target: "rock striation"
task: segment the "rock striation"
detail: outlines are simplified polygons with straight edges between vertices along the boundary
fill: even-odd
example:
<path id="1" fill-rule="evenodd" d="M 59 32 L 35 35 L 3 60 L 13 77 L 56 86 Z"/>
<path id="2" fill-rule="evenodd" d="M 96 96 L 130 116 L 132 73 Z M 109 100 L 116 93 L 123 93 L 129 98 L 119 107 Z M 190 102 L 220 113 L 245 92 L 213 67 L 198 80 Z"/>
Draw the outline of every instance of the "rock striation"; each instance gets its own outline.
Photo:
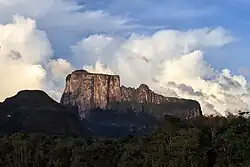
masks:
<path id="1" fill-rule="evenodd" d="M 126 87 L 120 85 L 120 77 L 117 75 L 113 75 L 90 73 L 85 70 L 77 70 L 67 76 L 66 81 L 66 86 L 63 94 L 61 100 L 61 104 L 74 106 L 78 108 L 79 114 L 82 118 L 87 117 L 91 110 L 96 109 L 94 108 L 109 109 L 123 110 L 126 108 L 130 108 L 137 112 L 146 111 L 152 113 L 161 111 L 162 113 L 187 118 L 202 115 L 202 113 L 200 105 L 197 101 L 184 99 L 180 99 L 171 97 L 165 97 L 159 94 L 155 93 L 146 85 L 142 84 L 137 88 Z"/>
<path id="2" fill-rule="evenodd" d="M 92 109 L 100 107 L 101 108 L 107 108 L 111 101 L 121 101 L 120 79 L 118 75 L 113 75 L 97 74 L 89 73 L 84 70 L 78 70 L 67 76 L 66 81 L 66 87 L 61 99 L 61 103 L 64 105 L 69 105 L 76 106 L 78 109 L 81 117 L 85 117 L 87 112 Z"/>

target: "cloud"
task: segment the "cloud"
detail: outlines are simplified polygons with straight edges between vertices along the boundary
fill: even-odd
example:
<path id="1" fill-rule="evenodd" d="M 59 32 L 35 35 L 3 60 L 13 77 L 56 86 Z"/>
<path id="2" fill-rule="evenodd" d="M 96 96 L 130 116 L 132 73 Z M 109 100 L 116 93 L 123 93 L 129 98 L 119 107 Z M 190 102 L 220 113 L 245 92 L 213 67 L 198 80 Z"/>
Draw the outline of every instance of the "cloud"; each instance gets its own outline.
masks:
<path id="1" fill-rule="evenodd" d="M 108 65 L 125 77 L 131 78 L 131 81 L 126 84 L 137 84 L 141 82 L 137 75 L 144 77 L 144 82 L 150 82 L 155 73 L 162 71 L 164 66 L 162 64 L 170 63 L 164 60 L 170 60 L 174 58 L 179 58 L 178 61 L 172 61 L 177 64 L 175 66 L 181 65 L 182 62 L 190 61 L 181 68 L 177 72 L 187 73 L 187 75 L 195 75 L 191 73 L 186 70 L 192 70 L 199 76 L 202 71 L 197 70 L 189 66 L 189 64 L 195 61 L 201 61 L 193 65 L 201 65 L 200 63 L 204 64 L 202 52 L 200 57 L 198 54 L 190 54 L 183 57 L 183 54 L 189 53 L 198 48 L 205 49 L 203 48 L 219 47 L 231 42 L 234 39 L 229 35 L 227 31 L 220 27 L 213 29 L 208 28 L 185 31 L 184 32 L 173 30 L 163 30 L 157 32 L 151 36 L 141 36 L 135 34 L 131 35 L 129 39 L 125 39 L 113 37 L 109 37 L 105 35 L 94 35 L 84 39 L 71 48 L 75 55 L 74 58 L 75 62 L 89 62 L 93 64 L 98 60 Z M 179 77 L 174 75 L 171 77 Z M 216 42 L 212 39 L 217 39 Z M 198 50 L 197 53 L 201 53 Z"/>
<path id="2" fill-rule="evenodd" d="M 249 101 L 249 85 L 246 79 L 240 75 L 232 75 L 230 70 L 226 69 L 218 71 L 211 67 L 204 59 L 204 51 L 210 48 L 218 48 L 235 41 L 229 32 L 221 27 L 212 29 L 208 28 L 188 30 L 189 31 L 163 30 L 159 31 L 149 36 L 133 34 L 127 39 L 112 36 L 100 35 L 94 35 L 84 39 L 71 48 L 75 55 L 75 61 L 83 61 L 91 59 L 91 62 L 96 62 L 106 64 L 108 69 L 120 75 L 123 84 L 135 87 L 142 83 L 146 83 L 156 91 L 167 96 L 173 96 L 193 99 L 198 100 L 201 104 L 205 114 L 217 114 L 226 115 L 228 111 L 236 113 L 240 110 L 248 110 Z M 98 72 L 101 72 L 99 67 Z"/>
<path id="3" fill-rule="evenodd" d="M 163 21 L 167 19 L 172 19 L 181 20 L 199 18 L 205 18 L 203 17 L 214 15 L 217 11 L 215 7 L 211 5 L 212 3 L 209 4 L 202 1 L 194 0 L 191 3 L 183 0 L 169 1 L 160 0 L 156 1 L 152 0 L 138 0 L 134 1 L 118 0 L 109 0 L 109 3 L 106 3 L 105 0 L 96 0 L 91 2 L 87 0 L 89 6 L 93 7 L 97 6 L 110 11 L 114 13 L 125 12 L 134 17 L 138 19 L 140 18 L 154 20 L 161 20 Z"/>
<path id="4" fill-rule="evenodd" d="M 83 65 L 82 62 L 86 62 L 85 65 L 94 65 L 97 60 L 105 55 L 106 55 L 107 60 L 108 58 L 112 58 L 108 55 L 112 56 L 112 51 L 116 49 L 116 47 L 119 47 L 119 42 L 111 37 L 109 37 L 105 35 L 100 35 L 96 34 L 88 37 L 83 40 L 82 40 L 75 45 L 71 47 L 71 48 L 73 55 L 74 64 L 78 65 L 76 66 L 81 66 Z"/>
<path id="5" fill-rule="evenodd" d="M 1 88 L 0 101 L 7 97 L 14 95 L 18 91 L 24 89 L 45 89 L 51 96 L 57 100 L 60 98 L 64 86 L 65 76 L 75 69 L 68 61 L 61 57 L 67 57 L 70 61 L 70 55 L 61 55 L 61 53 L 69 54 L 70 45 L 77 41 L 78 36 L 90 33 L 102 32 L 105 33 L 124 30 L 129 27 L 127 20 L 118 16 L 112 16 L 101 10 L 88 10 L 85 6 L 79 5 L 74 1 L 54 0 L 45 0 L 42 2 L 38 0 L 0 0 L 0 44 L 1 48 L 0 53 L 0 60 L 1 70 L 0 75 L 3 79 Z M 55 55 L 62 58 L 54 59 Z M 80 66 L 85 65 L 82 62 Z"/>
<path id="6" fill-rule="evenodd" d="M 2 78 L 1 82 L 0 93 L 0 101 L 4 100 L 7 97 L 11 96 L 15 94 L 19 91 L 25 89 L 42 89 L 47 90 L 50 94 L 57 90 L 55 89 L 57 82 L 64 83 L 59 79 L 63 78 L 63 82 L 66 74 L 72 70 L 71 65 L 65 60 L 60 59 L 56 60 L 52 60 L 53 51 L 50 43 L 45 32 L 40 30 L 36 26 L 36 22 L 32 19 L 19 16 L 14 16 L 12 23 L 7 24 L 3 25 L 0 24 L 0 77 Z M 48 77 L 50 77 L 50 81 L 48 82 Z"/>
<path id="7" fill-rule="evenodd" d="M 250 89 L 248 81 L 242 75 L 233 75 L 229 69 L 218 71 L 209 65 L 204 59 L 204 52 L 211 48 L 219 48 L 235 40 L 228 31 L 221 27 L 213 28 L 192 29 L 185 31 L 178 31 L 169 29 L 158 31 L 151 35 L 140 35 L 135 33 L 127 38 L 113 35 L 119 32 L 131 30 L 136 27 L 129 24 L 130 19 L 118 16 L 114 16 L 102 10 L 90 10 L 85 6 L 81 6 L 73 1 L 57 0 L 45 0 L 41 3 L 37 0 L 0 0 L 0 75 L 1 79 L 0 96 L 0 101 L 7 97 L 14 95 L 18 91 L 24 89 L 42 89 L 49 93 L 54 99 L 59 100 L 65 84 L 65 76 L 79 66 L 92 72 L 115 74 L 120 74 L 123 85 L 136 86 L 142 83 L 148 84 L 153 90 L 164 95 L 194 99 L 200 102 L 205 114 L 218 113 L 224 115 L 228 112 L 237 113 L 238 110 L 247 110 L 250 103 L 249 93 Z M 185 15 L 192 17 L 197 14 L 191 10 L 183 10 Z M 72 50 L 73 57 L 69 57 L 67 50 Z M 184 14 L 176 12 L 177 17 Z M 156 5 L 155 10 L 161 12 Z M 61 58 L 54 59 L 59 54 Z M 200 12 L 206 14 L 202 9 Z M 66 56 L 67 60 L 61 57 Z"/>
<path id="8" fill-rule="evenodd" d="M 66 59 L 70 61 L 70 50 L 69 46 L 73 45 L 78 41 L 84 36 L 91 34 L 98 33 L 108 33 L 112 34 L 114 33 L 126 31 L 135 27 L 129 23 L 129 18 L 121 16 L 115 16 L 111 15 L 107 12 L 100 9 L 91 10 L 84 5 L 79 5 L 76 1 L 60 0 L 42 0 L 44 1 L 36 0 L 0 0 L 0 24 L 6 24 L 12 21 L 13 15 L 17 15 L 26 17 L 36 21 L 37 28 L 41 29 L 46 32 L 47 36 L 50 41 L 55 52 L 54 56 L 60 57 Z"/>
<path id="9" fill-rule="evenodd" d="M 114 72 L 109 68 L 108 69 L 107 65 L 101 63 L 99 59 L 95 64 L 95 66 L 89 65 L 84 65 L 83 68 L 84 69 L 88 71 L 88 72 L 95 73 L 101 73 L 106 74 L 113 75 L 116 73 Z"/>
<path id="10" fill-rule="evenodd" d="M 0 77 L 2 78 L 1 82 L 0 93 L 0 100 L 2 100 L 7 96 L 13 95 L 18 91 L 25 88 L 30 89 L 37 89 L 42 87 L 42 81 L 46 74 L 46 72 L 43 68 L 39 63 L 45 60 L 50 56 L 52 52 L 49 41 L 48 41 L 44 32 L 37 30 L 36 26 L 34 21 L 30 19 L 26 19 L 22 17 L 15 16 L 12 24 L 0 25 L 0 48 L 1 46 L 0 55 Z M 16 55 L 20 55 L 13 59 L 13 54 Z"/>
<path id="11" fill-rule="evenodd" d="M 123 26 L 128 20 L 115 16 L 111 16 L 107 13 L 101 10 L 97 10 L 93 11 L 87 10 L 84 6 L 78 5 L 75 1 L 55 0 L 46 0 L 42 1 L 36 0 L 0 0 L 0 22 L 9 22 L 12 18 L 12 16 L 17 14 L 25 17 L 29 17 L 37 21 L 41 27 L 45 29 L 52 28 L 60 28 L 64 30 L 71 30 L 73 33 L 73 30 L 79 32 L 90 31 L 94 32 L 98 31 L 105 32 L 112 30 L 123 28 Z"/>
<path id="12" fill-rule="evenodd" d="M 59 101 L 61 97 L 63 90 L 64 92 L 65 80 L 66 76 L 76 69 L 76 68 L 71 65 L 71 63 L 64 59 L 60 58 L 58 59 L 50 59 L 46 65 L 44 66 L 46 70 L 47 74 L 45 80 L 44 78 L 43 86 L 42 88 L 52 97 L 56 100 Z"/>

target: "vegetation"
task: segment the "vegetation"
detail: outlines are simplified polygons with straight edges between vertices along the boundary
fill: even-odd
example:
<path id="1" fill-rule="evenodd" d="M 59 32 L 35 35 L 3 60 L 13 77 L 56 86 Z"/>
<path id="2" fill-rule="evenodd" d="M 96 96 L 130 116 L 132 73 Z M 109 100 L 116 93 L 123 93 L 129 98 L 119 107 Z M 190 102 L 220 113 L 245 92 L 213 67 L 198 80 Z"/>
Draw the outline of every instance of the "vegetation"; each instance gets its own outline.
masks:
<path id="1" fill-rule="evenodd" d="M 20 133 L 9 136 L 2 136 L 0 139 L 0 166 L 3 167 L 165 167 L 204 167 L 208 166 L 221 167 L 241 167 L 250 166 L 250 120 L 243 117 L 235 117 L 231 116 L 227 118 L 217 117 L 198 117 L 192 120 L 182 120 L 168 116 L 160 125 L 156 127 L 154 133 L 148 136 L 135 137 L 131 136 L 125 138 L 115 139 L 107 139 L 85 138 L 81 137 L 75 138 L 71 138 L 60 136 L 49 136 L 41 134 L 28 134 Z"/>

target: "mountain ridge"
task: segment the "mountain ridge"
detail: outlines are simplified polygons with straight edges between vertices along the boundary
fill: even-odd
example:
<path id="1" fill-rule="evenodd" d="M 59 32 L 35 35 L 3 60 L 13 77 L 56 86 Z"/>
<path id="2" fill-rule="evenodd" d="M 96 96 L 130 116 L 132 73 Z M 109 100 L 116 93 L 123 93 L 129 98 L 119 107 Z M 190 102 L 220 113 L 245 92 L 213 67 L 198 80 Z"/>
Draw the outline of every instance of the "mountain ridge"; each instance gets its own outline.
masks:
<path id="1" fill-rule="evenodd" d="M 85 70 L 77 70 L 69 74 L 66 78 L 66 84 L 64 92 L 61 99 L 60 103 L 64 105 L 71 105 L 77 107 L 81 118 L 86 118 L 91 111 L 96 108 L 107 109 L 112 109 L 113 103 L 118 102 L 116 103 L 130 102 L 129 106 L 130 105 L 133 109 L 133 103 L 139 103 L 143 106 L 145 104 L 150 104 L 158 106 L 157 110 L 162 109 L 161 105 L 166 105 L 168 108 L 171 104 L 171 108 L 165 109 L 166 113 L 185 118 L 193 117 L 202 115 L 201 108 L 199 102 L 189 99 L 181 99 L 173 97 L 166 97 L 162 95 L 156 93 L 150 89 L 148 85 L 142 84 L 137 88 L 126 87 L 120 83 L 120 75 L 114 75 L 95 73 L 91 73 Z M 149 110 L 153 110 L 152 109 L 149 105 Z M 182 114 L 177 113 L 182 111 Z"/>

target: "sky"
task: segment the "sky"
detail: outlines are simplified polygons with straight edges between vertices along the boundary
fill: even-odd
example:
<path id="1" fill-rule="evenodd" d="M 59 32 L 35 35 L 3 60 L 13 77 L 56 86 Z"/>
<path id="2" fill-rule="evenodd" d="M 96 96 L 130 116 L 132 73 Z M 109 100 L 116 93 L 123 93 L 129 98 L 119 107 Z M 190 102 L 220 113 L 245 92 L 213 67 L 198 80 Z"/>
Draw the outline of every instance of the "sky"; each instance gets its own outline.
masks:
<path id="1" fill-rule="evenodd" d="M 250 31 L 250 23 L 247 17 L 250 13 L 250 0 L 209 1 L 201 0 L 132 0 L 35 0 L 0 0 L 0 75 L 1 79 L 0 96 L 0 101 L 15 94 L 19 91 L 25 89 L 41 89 L 47 92 L 50 96 L 59 101 L 64 88 L 66 75 L 77 69 L 84 68 L 91 72 L 98 72 L 110 74 L 119 74 L 121 78 L 121 83 L 127 86 L 137 87 L 141 83 L 147 84 L 155 91 L 163 95 L 197 100 L 201 105 L 204 114 L 213 114 L 226 115 L 230 113 L 236 114 L 239 110 L 248 112 L 250 103 L 250 88 L 249 84 L 250 76 Z"/>

